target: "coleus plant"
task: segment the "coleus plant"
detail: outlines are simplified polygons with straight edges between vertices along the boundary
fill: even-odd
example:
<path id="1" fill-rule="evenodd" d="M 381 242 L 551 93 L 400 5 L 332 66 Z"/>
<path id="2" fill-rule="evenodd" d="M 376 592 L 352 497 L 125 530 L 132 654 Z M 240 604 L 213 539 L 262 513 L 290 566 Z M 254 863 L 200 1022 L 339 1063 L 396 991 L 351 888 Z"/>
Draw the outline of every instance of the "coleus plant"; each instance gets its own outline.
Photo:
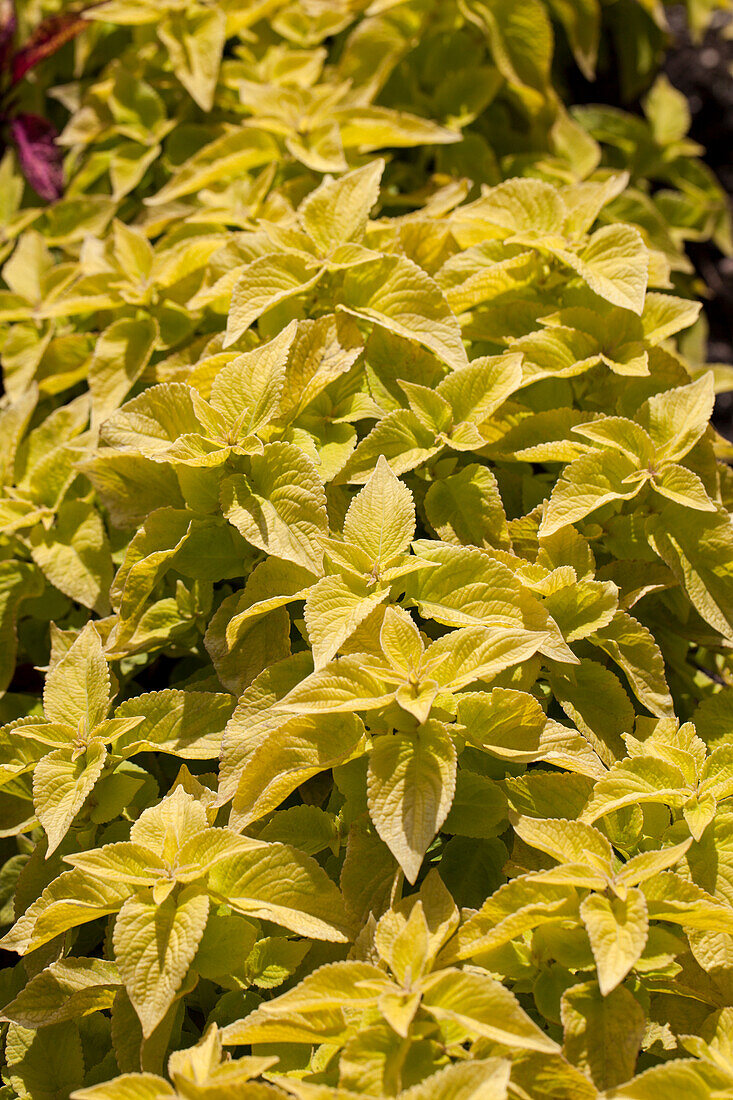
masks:
<path id="1" fill-rule="evenodd" d="M 39 23 L 28 41 L 16 44 L 17 24 L 15 0 L 3 0 L 0 11 L 0 123 L 4 143 L 11 142 L 16 151 L 20 168 L 28 183 L 42 200 L 49 202 L 59 199 L 63 193 L 63 151 L 57 143 L 58 132 L 47 117 L 21 110 L 18 103 L 22 80 L 43 61 L 54 54 L 81 32 L 86 25 L 81 12 L 72 10 L 51 16 Z"/>
<path id="2" fill-rule="evenodd" d="M 5 1048 L 0 1100 L 224 1100 L 366 1098 L 509 1100 L 719 1098 L 729 1093 L 733 954 L 733 493 L 728 446 L 709 424 L 716 392 L 731 382 L 724 368 L 701 362 L 699 311 L 683 242 L 708 234 L 726 247 L 726 214 L 687 134 L 685 107 L 662 79 L 648 90 L 645 123 L 609 106 L 568 112 L 552 82 L 563 63 L 593 74 L 598 43 L 621 9 L 645 31 L 626 58 L 628 79 L 651 83 L 642 45 L 661 41 L 663 16 L 652 4 L 324 3 L 111 0 L 86 12 L 73 45 L 73 79 L 59 86 L 48 58 L 32 70 L 66 110 L 67 194 L 44 212 L 34 206 L 13 153 L 0 163 L 2 399 L 0 475 L 0 1013 Z M 69 18 L 42 1 L 24 23 L 72 28 Z"/>

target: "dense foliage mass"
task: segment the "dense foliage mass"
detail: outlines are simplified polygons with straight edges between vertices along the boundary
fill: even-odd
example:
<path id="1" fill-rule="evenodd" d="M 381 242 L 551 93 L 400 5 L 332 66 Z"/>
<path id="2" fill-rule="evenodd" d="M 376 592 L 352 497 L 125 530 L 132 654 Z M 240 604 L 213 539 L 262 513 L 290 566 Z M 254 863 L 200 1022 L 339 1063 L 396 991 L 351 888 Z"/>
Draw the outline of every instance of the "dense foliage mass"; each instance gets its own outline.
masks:
<path id="1" fill-rule="evenodd" d="M 0 169 L 0 336 L 5 394 L 0 410 L 0 898 L 4 1100 L 318 1100 L 397 1096 L 407 1100 L 712 1100 L 733 1094 L 733 493 L 729 448 L 709 424 L 715 392 L 731 381 L 724 367 L 706 367 L 697 285 L 684 243 L 708 238 L 730 249 L 726 200 L 691 139 L 685 101 L 656 70 L 665 39 L 664 8 L 650 0 L 108 0 L 78 14 L 40 0 L 0 4 L 0 106 L 7 147 Z M 643 115 L 612 106 L 567 107 L 565 90 L 594 71 L 617 59 L 623 95 L 643 95 Z M 689 18 L 700 29 L 714 4 L 693 0 Z"/>

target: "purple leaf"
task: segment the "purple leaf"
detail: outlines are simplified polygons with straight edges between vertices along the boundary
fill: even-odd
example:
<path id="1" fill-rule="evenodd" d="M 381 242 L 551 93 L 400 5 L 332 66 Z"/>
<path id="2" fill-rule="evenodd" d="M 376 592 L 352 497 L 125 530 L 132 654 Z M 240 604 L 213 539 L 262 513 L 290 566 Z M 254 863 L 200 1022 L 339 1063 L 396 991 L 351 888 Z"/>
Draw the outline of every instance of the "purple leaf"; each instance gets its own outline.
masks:
<path id="1" fill-rule="evenodd" d="M 66 12 L 48 18 L 39 24 L 29 40 L 14 56 L 12 64 L 12 83 L 17 83 L 28 71 L 36 66 L 39 62 L 55 53 L 89 25 L 80 12 Z"/>
<path id="2" fill-rule="evenodd" d="M 60 198 L 63 193 L 63 153 L 55 140 L 57 133 L 51 123 L 39 116 L 32 114 L 19 114 L 10 123 L 11 136 L 16 148 L 21 169 L 27 181 L 40 197 L 49 203 Z"/>
<path id="3" fill-rule="evenodd" d="M 17 24 L 14 0 L 0 0 L 0 72 L 8 71 L 13 51 L 13 45 Z"/>

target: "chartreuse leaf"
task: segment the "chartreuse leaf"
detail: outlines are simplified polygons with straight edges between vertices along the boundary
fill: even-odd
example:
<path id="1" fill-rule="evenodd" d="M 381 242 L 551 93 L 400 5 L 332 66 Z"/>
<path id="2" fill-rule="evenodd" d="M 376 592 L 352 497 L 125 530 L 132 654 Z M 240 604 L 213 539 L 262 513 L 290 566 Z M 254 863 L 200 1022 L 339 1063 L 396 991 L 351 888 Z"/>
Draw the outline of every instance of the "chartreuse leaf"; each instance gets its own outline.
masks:
<path id="1" fill-rule="evenodd" d="M 327 664 L 343 644 L 375 609 L 389 597 L 389 583 L 402 573 L 418 566 L 417 561 L 406 554 L 415 529 L 415 511 L 412 495 L 405 485 L 397 479 L 384 458 L 380 457 L 372 477 L 350 503 L 343 524 L 343 543 L 333 539 L 325 543 L 329 570 L 340 572 L 322 578 L 307 594 L 305 618 L 316 670 Z"/>
<path id="2" fill-rule="evenodd" d="M 470 465 L 455 475 L 433 482 L 425 495 L 425 508 L 429 522 L 442 541 L 460 545 L 471 545 L 509 549 L 509 539 L 506 516 L 496 480 L 490 469 L 477 465 Z"/>
<path id="3" fill-rule="evenodd" d="M 106 532 L 98 511 L 91 502 L 80 500 L 66 500 L 59 506 L 53 531 L 46 532 L 41 526 L 34 527 L 29 538 L 32 558 L 52 584 L 71 599 L 100 614 L 109 612 L 109 591 L 113 575 L 112 555 Z"/>
<path id="4" fill-rule="evenodd" d="M 173 1100 L 178 1095 L 172 1085 L 163 1078 L 151 1073 L 129 1073 L 114 1078 L 102 1085 L 94 1085 L 81 1089 L 76 1089 L 71 1095 L 74 1100 L 101 1100 L 104 1096 L 112 1100 Z"/>
<path id="5" fill-rule="evenodd" d="M 104 960 L 76 958 L 71 957 L 51 964 L 32 979 L 29 983 L 3 1010 L 3 1017 L 25 1028 L 45 1027 L 70 1020 L 76 1020 L 90 1013 L 110 1008 L 121 980 L 115 964 Z"/>
<path id="6" fill-rule="evenodd" d="M 108 756 L 105 744 L 113 742 L 142 721 L 140 717 L 106 720 L 111 701 L 110 675 L 98 631 L 89 622 L 49 670 L 44 689 L 44 720 L 35 724 L 34 732 L 40 744 L 54 748 L 35 765 L 33 780 L 33 799 L 36 813 L 48 836 L 47 858 L 55 851 L 102 774 Z"/>
<path id="7" fill-rule="evenodd" d="M 305 293 L 315 287 L 322 275 L 322 269 L 318 262 L 307 254 L 293 252 L 260 256 L 254 259 L 245 268 L 234 287 L 224 346 L 228 347 L 237 342 L 257 319 L 265 312 L 292 298 Z"/>
<path id="8" fill-rule="evenodd" d="M 640 315 L 643 309 L 648 277 L 648 252 L 640 232 L 629 225 L 616 225 L 603 226 L 595 232 L 579 254 L 572 254 L 563 250 L 558 250 L 558 255 L 575 270 L 593 291 L 607 301 Z"/>
<path id="9" fill-rule="evenodd" d="M 272 443 L 266 445 L 262 455 L 252 456 L 250 475 L 233 475 L 223 481 L 221 492 L 222 510 L 229 521 L 253 546 L 317 573 L 320 569 L 322 553 L 319 539 L 327 534 L 325 495 L 315 467 L 300 449 L 291 444 Z"/>
<path id="10" fill-rule="evenodd" d="M 285 381 L 287 358 L 297 330 L 294 321 L 272 340 L 251 351 L 238 356 L 219 370 L 211 387 L 210 404 L 221 415 L 228 427 L 231 440 L 244 439 L 260 430 L 277 414 Z"/>
<path id="11" fill-rule="evenodd" d="M 316 718 L 302 716 L 290 717 L 262 739 L 249 757 L 239 775 L 230 821 L 233 827 L 243 827 L 277 808 L 298 786 L 327 769 L 344 763 L 358 755 L 364 750 L 364 727 L 356 715 L 333 716 L 323 715 Z"/>
<path id="12" fill-rule="evenodd" d="M 79 730 L 81 736 L 88 736 L 106 717 L 111 703 L 111 685 L 107 662 L 104 656 L 100 636 L 91 622 L 83 630 L 65 655 L 46 677 L 43 698 L 45 718 L 51 722 L 58 722 Z"/>
<path id="13" fill-rule="evenodd" d="M 226 38 L 226 17 L 224 11 L 193 8 L 191 12 L 171 13 L 157 25 L 157 34 L 168 50 L 175 75 L 199 106 L 206 111 L 212 108 L 220 61 Z"/>
<path id="14" fill-rule="evenodd" d="M 115 920 L 114 933 L 115 957 L 129 997 L 139 1017 L 145 1039 L 152 1033 L 167 1011 L 197 951 L 208 918 L 209 898 L 196 887 L 189 887 L 176 896 L 170 894 L 161 904 L 157 904 L 152 895 L 129 897 Z"/>
<path id="15" fill-rule="evenodd" d="M 335 180 L 327 180 L 308 195 L 299 208 L 299 215 L 306 231 L 324 256 L 330 254 L 335 247 L 351 241 L 360 242 L 363 238 L 370 212 L 378 198 L 380 181 L 384 168 L 384 161 L 378 158 L 368 164 Z"/>
<path id="16" fill-rule="evenodd" d="M 369 811 L 378 833 L 391 850 L 410 882 L 416 880 L 426 850 L 448 814 L 455 790 L 456 762 L 455 749 L 445 727 L 434 720 L 421 725 L 414 733 L 385 735 L 377 740 L 369 757 L 368 787 Z"/>
<path id="17" fill-rule="evenodd" d="M 459 699 L 457 715 L 459 723 L 465 727 L 465 736 L 470 743 L 499 758 L 519 762 L 530 762 L 542 758 L 541 738 L 546 722 L 546 716 L 538 702 L 529 694 L 511 689 L 496 688 L 489 692 L 464 692 Z"/>
<path id="18" fill-rule="evenodd" d="M 249 851 L 219 860 L 209 874 L 209 890 L 216 900 L 226 899 L 227 904 L 244 915 L 273 921 L 302 936 L 338 942 L 348 941 L 349 922 L 344 909 L 343 900 L 337 888 L 313 859 L 285 845 L 275 843 L 252 846 Z"/>
<path id="19" fill-rule="evenodd" d="M 70 825 L 102 773 L 107 755 L 105 747 L 97 742 L 88 746 L 82 755 L 74 758 L 68 750 L 62 749 L 49 753 L 35 765 L 33 779 L 33 796 L 37 815 L 46 832 L 48 839 L 47 857 L 53 853 L 66 834 Z"/>
<path id="20" fill-rule="evenodd" d="M 499 983 L 482 974 L 449 970 L 443 972 L 437 971 L 427 983 L 423 1001 L 426 1009 L 437 1021 L 451 1023 L 464 1034 L 480 1036 L 510 1047 L 551 1053 L 557 1050 L 556 1043 L 525 1014 L 509 991 Z"/>
<path id="21" fill-rule="evenodd" d="M 639 421 L 648 431 L 655 445 L 658 458 L 670 462 L 677 462 L 689 452 L 705 431 L 709 422 L 714 402 L 714 387 L 712 374 L 708 371 L 702 377 L 686 386 L 670 389 L 649 398 L 638 414 Z"/>
<path id="22" fill-rule="evenodd" d="M 131 892 L 128 884 L 91 880 L 81 871 L 73 869 L 64 872 L 55 879 L 28 908 L 0 942 L 7 949 L 24 954 L 47 942 L 68 929 L 117 911 Z"/>
<path id="23" fill-rule="evenodd" d="M 11 1086 L 17 1095 L 25 1097 L 46 1096 L 54 1098 L 69 1094 L 83 1082 L 85 1068 L 83 1051 L 78 1028 L 75 1023 L 68 1021 L 37 1030 L 29 1029 L 14 1023 L 10 1024 L 5 1042 L 6 1073 Z"/>
<path id="24" fill-rule="evenodd" d="M 405 1100 L 438 1100 L 447 1093 L 457 1100 L 467 1100 L 478 1095 L 484 1100 L 506 1100 L 511 1065 L 508 1061 L 497 1057 L 444 1067 L 424 1080 L 399 1094 Z"/>
<path id="25" fill-rule="evenodd" d="M 0 692 L 4 692 L 12 680 L 14 671 L 17 646 L 16 621 L 19 610 L 24 600 L 41 595 L 44 588 L 43 578 L 35 566 L 27 562 L 15 561 L 1 561 L 0 566 Z"/>
<path id="26" fill-rule="evenodd" d="M 384 588 L 375 592 L 370 590 L 370 586 L 357 577 L 327 576 L 318 581 L 309 591 L 305 609 L 305 619 L 316 668 L 322 668 L 336 653 L 357 628 L 389 595 L 389 590 Z"/>
<path id="27" fill-rule="evenodd" d="M 394 255 L 349 269 L 344 280 L 341 307 L 353 315 L 375 323 L 400 336 L 424 346 L 448 366 L 455 370 L 467 366 L 467 358 L 458 323 L 437 284 L 408 258 Z"/>
<path id="28" fill-rule="evenodd" d="M 477 912 L 470 915 L 439 955 L 439 962 L 447 965 L 470 958 L 504 945 L 539 925 L 545 924 L 554 917 L 577 913 L 577 898 L 573 889 L 545 883 L 539 895 L 530 875 L 516 878 L 502 886 L 488 898 Z"/>
<path id="29" fill-rule="evenodd" d="M 151 318 L 116 320 L 106 329 L 97 342 L 90 367 L 89 386 L 92 399 L 92 414 L 95 421 L 101 424 L 109 414 L 118 408 L 149 362 L 158 333 L 157 323 Z"/>
<path id="30" fill-rule="evenodd" d="M 637 486 L 631 486 L 625 481 L 636 469 L 636 462 L 620 451 L 605 450 L 584 455 L 573 462 L 566 468 L 553 489 L 540 531 L 541 537 L 548 537 L 566 525 L 576 523 L 585 518 L 599 508 L 614 501 L 631 499 L 638 491 Z"/>
<path id="31" fill-rule="evenodd" d="M 582 903 L 580 909 L 581 918 L 586 929 L 597 965 L 600 993 L 605 997 L 623 980 L 640 956 L 646 944 L 648 931 L 648 920 L 646 902 L 643 894 L 639 889 L 631 888 L 624 898 L 608 898 L 598 894 L 590 894 Z"/>
<path id="32" fill-rule="evenodd" d="M 168 689 L 163 691 L 147 693 L 124 702 L 114 711 L 117 719 L 140 716 L 140 720 L 133 730 L 122 734 L 115 742 L 115 752 L 128 757 L 143 751 L 167 752 L 185 759 L 216 759 L 219 753 L 223 731 L 233 709 L 232 697 L 222 693 L 187 691 Z"/>
<path id="33" fill-rule="evenodd" d="M 415 511 L 412 495 L 407 487 L 395 477 L 384 457 L 378 460 L 372 476 L 350 505 L 344 521 L 344 538 L 353 545 L 361 547 L 371 558 L 377 570 L 392 557 L 405 552 L 415 533 Z"/>
<path id="34" fill-rule="evenodd" d="M 572 986 L 562 996 L 562 1020 L 564 1031 L 563 1052 L 568 1059 L 590 1077 L 599 1089 L 610 1089 L 632 1076 L 641 1044 L 644 1028 L 644 1014 L 640 1004 L 627 989 L 621 986 L 604 995 L 597 984 L 588 982 Z"/>
<path id="35" fill-rule="evenodd" d="M 101 1089 L 108 1088 L 110 1096 L 122 1100 L 136 1096 L 148 1100 L 162 1100 L 167 1097 L 176 1097 L 200 1093 L 202 1089 L 210 1094 L 228 1095 L 244 1093 L 253 1100 L 268 1100 L 273 1097 L 286 1095 L 275 1087 L 260 1083 L 250 1083 L 254 1077 L 270 1068 L 276 1060 L 272 1057 L 245 1056 L 233 1062 L 224 1058 L 218 1029 L 214 1023 L 206 1031 L 198 1043 L 191 1047 L 173 1052 L 168 1059 L 167 1071 L 176 1088 L 163 1078 L 151 1073 L 126 1073 L 103 1086 L 92 1086 L 76 1091 L 73 1096 L 82 1100 L 101 1100 Z"/>
<path id="36" fill-rule="evenodd" d="M 692 1097 L 696 1100 L 706 1100 L 715 1096 L 716 1092 L 729 1086 L 729 1075 L 721 1071 L 715 1066 L 709 1066 L 690 1059 L 678 1058 L 668 1063 L 652 1067 L 641 1073 L 626 1083 L 610 1091 L 607 1095 L 614 1100 L 658 1100 L 672 1100 L 675 1096 L 686 1095 Z"/>
<path id="37" fill-rule="evenodd" d="M 710 513 L 696 512 L 692 520 L 684 507 L 675 502 L 664 507 L 658 516 L 651 516 L 647 522 L 650 542 L 655 551 L 672 572 L 693 606 L 706 622 L 725 637 L 730 638 L 733 633 L 733 617 L 730 611 L 730 595 L 733 588 L 733 568 L 730 563 L 733 549 L 733 535 L 727 514 L 720 510 Z"/>

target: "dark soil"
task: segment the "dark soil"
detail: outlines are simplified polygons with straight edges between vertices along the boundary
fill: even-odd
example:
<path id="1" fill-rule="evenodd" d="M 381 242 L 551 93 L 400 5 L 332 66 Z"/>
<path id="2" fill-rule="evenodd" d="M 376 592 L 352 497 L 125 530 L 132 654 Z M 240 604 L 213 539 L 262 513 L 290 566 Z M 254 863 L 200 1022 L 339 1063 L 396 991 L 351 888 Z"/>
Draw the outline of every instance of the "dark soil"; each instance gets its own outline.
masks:
<path id="1" fill-rule="evenodd" d="M 693 42 L 688 31 L 683 8 L 671 8 L 668 15 L 673 34 L 673 42 L 666 60 L 665 69 L 669 80 L 688 97 L 692 118 L 691 137 L 705 148 L 704 159 L 716 174 L 729 196 L 733 196 L 733 26 L 733 14 L 721 12 L 715 14 L 702 42 Z M 710 291 L 705 310 L 709 326 L 708 359 L 712 362 L 733 363 L 733 257 L 724 255 L 712 244 L 705 242 L 689 243 L 688 250 L 691 259 Z M 733 393 L 719 395 L 713 421 L 721 432 L 733 440 Z"/>

